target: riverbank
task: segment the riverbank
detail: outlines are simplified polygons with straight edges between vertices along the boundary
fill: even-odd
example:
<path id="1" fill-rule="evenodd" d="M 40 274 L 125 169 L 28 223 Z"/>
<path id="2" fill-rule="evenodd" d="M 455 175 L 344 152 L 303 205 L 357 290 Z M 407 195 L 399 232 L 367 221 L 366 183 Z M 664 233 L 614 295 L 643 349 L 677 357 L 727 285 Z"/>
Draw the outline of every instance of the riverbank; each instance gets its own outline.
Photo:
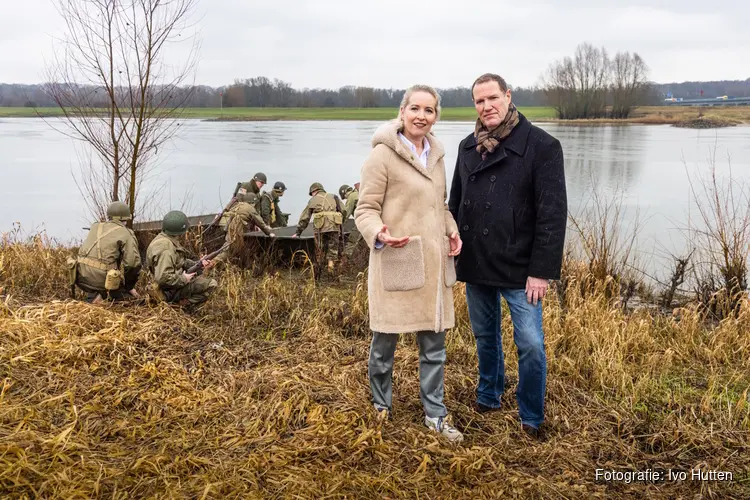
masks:
<path id="1" fill-rule="evenodd" d="M 363 120 L 384 121 L 395 117 L 395 111 L 390 108 L 224 108 L 187 108 L 181 116 L 187 119 L 200 119 L 208 121 L 282 121 L 329 120 Z M 554 107 L 519 107 L 520 111 L 531 120 L 538 123 L 557 123 L 574 125 L 619 124 L 675 124 L 698 118 L 700 112 L 707 118 L 724 122 L 728 121 L 739 124 L 750 123 L 750 106 L 724 107 L 708 107 L 702 108 L 670 106 L 637 107 L 630 118 L 624 120 L 604 119 L 569 120 L 556 120 Z M 0 108 L 0 118 L 17 117 L 56 117 L 62 114 L 59 108 Z M 472 107 L 444 108 L 442 114 L 442 121 L 475 121 L 477 111 Z"/>
<path id="2" fill-rule="evenodd" d="M 182 114 L 183 118 L 211 121 L 280 121 L 337 120 L 363 120 L 384 121 L 396 117 L 396 111 L 391 108 L 223 108 L 186 108 Z M 55 117 L 63 115 L 58 108 L 0 108 L 0 117 Z M 476 111 L 472 106 L 463 108 L 444 108 L 441 115 L 441 119 L 447 121 L 472 121 L 476 119 Z M 547 107 L 519 108 L 529 118 L 535 120 L 546 120 L 554 118 L 554 109 Z"/>
<path id="3" fill-rule="evenodd" d="M 190 314 L 159 302 L 136 306 L 94 306 L 67 298 L 65 259 L 72 250 L 56 246 L 41 236 L 21 241 L 5 236 L 0 242 L 0 413 L 0 492 L 9 497 L 175 496 L 184 497 L 418 497 L 434 491 L 448 498 L 509 496 L 524 497 L 748 497 L 750 461 L 750 359 L 750 309 L 717 325 L 704 324 L 691 306 L 684 309 L 679 320 L 639 310 L 631 315 L 606 298 L 610 284 L 593 284 L 584 267 L 569 265 L 546 299 L 544 320 L 548 369 L 545 440 L 533 442 L 520 430 L 514 393 L 518 383 L 517 360 L 507 309 L 502 320 L 508 383 L 501 411 L 482 415 L 473 409 L 477 360 L 462 284 L 455 286 L 456 327 L 448 333 L 445 400 L 454 423 L 466 436 L 462 446 L 450 446 L 423 427 L 418 381 L 418 354 L 414 335 L 404 335 L 399 343 L 394 370 L 394 412 L 392 421 L 378 423 L 371 406 L 366 372 L 370 335 L 367 325 L 366 273 L 315 286 L 304 272 L 284 270 L 258 277 L 234 267 L 207 271 L 220 282 L 217 291 L 200 311 Z M 687 470 L 687 481 L 597 481 L 596 470 L 614 471 Z M 733 472 L 733 481 L 691 481 L 691 470 Z M 145 293 L 149 278 L 144 274 L 137 288 Z"/>
<path id="4" fill-rule="evenodd" d="M 551 122 L 573 125 L 612 125 L 635 124 L 660 125 L 677 125 L 702 118 L 709 122 L 713 122 L 720 126 L 750 124 L 750 106 L 699 107 L 675 106 L 645 106 L 636 108 L 628 119 L 618 120 L 606 118 L 596 119 L 564 120 L 551 119 Z"/>

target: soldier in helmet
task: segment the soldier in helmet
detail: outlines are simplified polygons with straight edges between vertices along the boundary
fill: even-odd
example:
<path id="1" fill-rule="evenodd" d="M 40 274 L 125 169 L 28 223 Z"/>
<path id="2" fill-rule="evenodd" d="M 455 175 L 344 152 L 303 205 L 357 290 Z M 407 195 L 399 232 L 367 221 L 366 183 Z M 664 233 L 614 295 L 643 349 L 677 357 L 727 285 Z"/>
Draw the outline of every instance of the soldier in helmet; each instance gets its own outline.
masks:
<path id="1" fill-rule="evenodd" d="M 259 196 L 256 203 L 255 207 L 258 212 L 260 212 L 260 197 L 261 189 L 267 182 L 267 177 L 263 172 L 259 172 L 254 175 L 253 180 L 243 183 L 239 183 L 233 197 L 218 217 L 219 220 L 214 219 L 211 225 L 217 224 L 226 231 L 228 225 L 230 209 L 237 203 L 237 195 L 249 193 L 253 193 Z"/>
<path id="2" fill-rule="evenodd" d="M 347 219 L 348 217 L 353 216 L 354 210 L 356 207 L 358 200 L 358 191 L 348 185 L 344 184 L 339 189 L 339 195 L 341 199 L 345 201 L 344 214 L 344 219 Z"/>
<path id="3" fill-rule="evenodd" d="M 329 272 L 333 270 L 335 260 L 340 259 L 343 249 L 343 213 L 344 209 L 339 198 L 331 194 L 327 194 L 321 183 L 316 182 L 311 185 L 309 191 L 311 198 L 300 217 L 294 237 L 299 237 L 308 225 L 311 217 L 313 220 L 313 224 L 317 255 L 315 260 L 316 270 L 316 278 L 320 276 L 323 261 L 327 256 Z"/>
<path id="4" fill-rule="evenodd" d="M 285 183 L 279 181 L 275 183 L 271 191 L 264 191 L 261 197 L 260 204 L 260 214 L 266 224 L 273 228 L 280 227 L 286 227 L 287 223 L 286 216 L 282 212 L 279 205 L 279 198 L 283 196 L 286 189 Z"/>
<path id="5" fill-rule="evenodd" d="M 237 194 L 251 193 L 250 192 L 260 195 L 262 187 L 267 183 L 267 178 L 266 174 L 262 172 L 257 172 L 254 176 L 251 181 L 243 183 L 238 190 Z"/>
<path id="6" fill-rule="evenodd" d="M 271 227 L 266 224 L 255 208 L 258 196 L 253 193 L 237 194 L 237 203 L 230 209 L 228 223 L 226 229 L 227 232 L 225 242 L 231 242 L 230 247 L 218 255 L 213 262 L 221 262 L 226 260 L 231 256 L 238 255 L 244 244 L 244 234 L 248 229 L 256 226 L 268 236 L 275 238 L 275 234 L 272 231 Z"/>
<path id="7" fill-rule="evenodd" d="M 187 258 L 187 251 L 177 239 L 188 231 L 189 223 L 187 216 L 182 211 L 171 211 L 165 215 L 162 223 L 163 231 L 153 239 L 147 249 L 147 266 L 153 275 L 160 291 L 167 302 L 177 302 L 181 305 L 197 305 L 207 300 L 210 293 L 217 287 L 217 283 L 214 279 L 210 279 L 185 272 L 197 262 Z M 204 270 L 213 267 L 214 262 L 203 260 Z"/>
<path id="8" fill-rule="evenodd" d="M 343 216 L 345 220 L 352 217 L 357 206 L 359 194 L 358 189 L 344 184 L 339 189 L 339 194 L 342 200 L 345 200 L 345 207 Z M 349 234 L 346 243 L 344 253 L 348 258 L 351 257 L 357 247 L 363 240 L 361 234 L 355 225 Z"/>
<path id="9" fill-rule="evenodd" d="M 122 300 L 139 297 L 134 288 L 141 270 L 141 262 L 136 237 L 132 230 L 128 229 L 123 222 L 132 218 L 128 205 L 120 201 L 115 201 L 108 206 L 107 213 L 108 221 L 93 223 L 87 237 L 79 249 L 77 257 L 70 265 L 75 271 L 72 282 L 88 294 L 87 301 L 94 303 L 100 302 L 106 297 L 113 300 Z"/>

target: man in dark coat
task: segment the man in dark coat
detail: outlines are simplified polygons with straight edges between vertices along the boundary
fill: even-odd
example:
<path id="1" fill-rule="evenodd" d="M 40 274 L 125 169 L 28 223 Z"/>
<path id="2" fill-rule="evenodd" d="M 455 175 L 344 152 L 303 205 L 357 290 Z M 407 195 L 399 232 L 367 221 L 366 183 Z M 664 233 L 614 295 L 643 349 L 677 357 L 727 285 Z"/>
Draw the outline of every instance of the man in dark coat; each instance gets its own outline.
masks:
<path id="1" fill-rule="evenodd" d="M 539 428 L 543 421 L 547 371 L 542 324 L 542 301 L 551 280 L 560 278 L 567 217 L 567 200 L 562 146 L 559 141 L 527 120 L 511 103 L 511 93 L 502 77 L 494 74 L 484 74 L 472 85 L 472 95 L 478 115 L 475 130 L 460 143 L 449 200 L 449 208 L 458 224 L 463 246 L 456 265 L 457 279 L 466 283 L 467 299 L 471 324 L 476 339 L 479 362 L 479 381 L 477 391 L 477 406 L 480 411 L 498 410 L 504 389 L 504 363 L 500 326 L 500 298 L 504 296 L 509 306 L 519 360 L 519 381 L 516 395 L 523 429 L 532 436 L 539 436 Z"/>

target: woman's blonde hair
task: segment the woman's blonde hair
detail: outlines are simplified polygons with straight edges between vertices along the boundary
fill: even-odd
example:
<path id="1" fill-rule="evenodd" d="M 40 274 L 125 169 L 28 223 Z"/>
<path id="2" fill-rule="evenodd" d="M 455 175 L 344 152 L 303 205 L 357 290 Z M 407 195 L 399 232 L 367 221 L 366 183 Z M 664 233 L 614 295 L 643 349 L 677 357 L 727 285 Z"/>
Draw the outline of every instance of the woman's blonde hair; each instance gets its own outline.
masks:
<path id="1" fill-rule="evenodd" d="M 405 91 L 400 104 L 397 120 L 399 127 L 399 131 L 403 131 L 403 120 L 401 116 L 401 108 L 406 107 L 412 95 L 417 92 L 425 92 L 433 96 L 436 101 L 436 120 L 439 120 L 441 112 L 441 99 L 439 94 L 432 86 L 418 84 L 410 87 Z"/>

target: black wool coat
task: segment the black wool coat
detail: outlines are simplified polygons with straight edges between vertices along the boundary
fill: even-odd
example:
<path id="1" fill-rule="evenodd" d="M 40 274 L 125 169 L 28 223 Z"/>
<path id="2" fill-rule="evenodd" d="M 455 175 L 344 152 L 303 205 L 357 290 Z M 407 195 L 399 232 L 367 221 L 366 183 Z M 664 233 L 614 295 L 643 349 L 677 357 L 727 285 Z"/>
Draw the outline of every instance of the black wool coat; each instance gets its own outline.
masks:
<path id="1" fill-rule="evenodd" d="M 456 265 L 457 279 L 467 283 L 512 288 L 525 288 L 527 277 L 559 279 L 562 262 L 567 218 L 567 199 L 562 148 L 559 141 L 543 130 L 533 125 L 519 112 L 519 123 L 484 161 L 476 149 L 476 140 L 472 132 L 460 144 L 449 199 L 449 209 L 457 222 L 463 246 Z"/>

